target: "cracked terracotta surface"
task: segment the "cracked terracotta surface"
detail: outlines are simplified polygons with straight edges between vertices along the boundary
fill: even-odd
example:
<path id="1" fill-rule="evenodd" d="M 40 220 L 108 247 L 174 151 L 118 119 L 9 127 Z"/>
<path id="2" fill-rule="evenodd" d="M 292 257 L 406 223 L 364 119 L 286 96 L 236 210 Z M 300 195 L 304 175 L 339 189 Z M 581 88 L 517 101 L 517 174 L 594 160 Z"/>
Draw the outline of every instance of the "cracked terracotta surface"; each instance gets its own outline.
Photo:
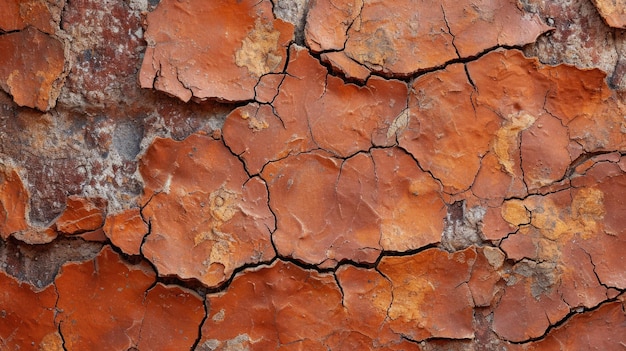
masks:
<path id="1" fill-rule="evenodd" d="M 155 265 L 160 275 L 176 275 L 182 279 L 196 279 L 208 286 L 215 287 L 229 279 L 235 269 L 245 264 L 258 263 L 272 259 L 275 255 L 269 236 L 274 230 L 274 218 L 268 207 L 268 194 L 264 181 L 257 177 L 250 178 L 246 173 L 241 161 L 229 152 L 222 142 L 206 136 L 194 135 L 181 142 L 164 139 L 156 140 L 147 151 L 140 164 L 140 170 L 146 184 L 142 214 L 151 227 L 142 247 L 142 254 Z M 172 257 L 177 257 L 179 261 L 173 261 Z"/>
<path id="2" fill-rule="evenodd" d="M 0 68 L 0 87 L 13 97 L 14 101 L 19 105 L 35 108 L 46 111 L 55 106 L 62 81 L 65 62 L 63 43 L 54 37 L 44 33 L 33 27 L 28 27 L 21 31 L 13 32 L 0 36 L 0 61 L 4 63 Z"/>
<path id="3" fill-rule="evenodd" d="M 272 3 L 266 0 L 258 2 L 248 0 L 235 3 L 227 1 L 188 1 L 180 2 L 167 0 L 161 2 L 155 11 L 150 13 L 147 18 L 148 26 L 145 36 L 148 45 L 139 78 L 142 87 L 158 89 L 186 101 L 193 97 L 201 100 L 210 98 L 233 101 L 251 100 L 254 96 L 253 89 L 263 74 L 281 72 L 285 64 L 287 46 L 293 38 L 293 28 L 290 24 L 275 18 L 272 13 Z M 208 20 L 212 25 L 206 26 Z"/>
<path id="4" fill-rule="evenodd" d="M 9 0 L 0 5 L 0 87 L 0 244 L 0 349 L 61 350 L 499 350 L 621 350 L 626 343 L 624 250 L 626 246 L 626 99 L 626 36 L 616 3 L 605 1 L 469 1 L 441 3 L 367 0 L 183 1 Z"/>

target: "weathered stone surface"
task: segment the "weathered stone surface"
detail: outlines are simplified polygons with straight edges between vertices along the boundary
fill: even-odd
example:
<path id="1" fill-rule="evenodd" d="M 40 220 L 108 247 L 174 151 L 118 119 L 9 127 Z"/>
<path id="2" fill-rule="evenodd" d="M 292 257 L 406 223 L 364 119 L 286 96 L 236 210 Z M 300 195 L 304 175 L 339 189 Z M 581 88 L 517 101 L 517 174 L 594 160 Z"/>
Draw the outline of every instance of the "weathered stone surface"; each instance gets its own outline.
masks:
<path id="1" fill-rule="evenodd" d="M 91 199 L 74 196 L 69 196 L 67 200 L 67 205 L 65 210 L 56 222 L 56 226 L 57 230 L 63 233 L 71 235 L 76 234 L 80 234 L 89 231 L 93 231 L 103 226 L 106 208 L 106 202 L 102 199 Z"/>
<path id="2" fill-rule="evenodd" d="M 240 160 L 227 149 L 222 142 L 203 135 L 193 135 L 181 142 L 168 139 L 156 139 L 143 156 L 139 167 L 145 183 L 142 215 L 150 224 L 151 230 L 142 249 L 143 255 L 155 265 L 160 276 L 175 275 L 183 279 L 196 279 L 208 286 L 215 287 L 229 279 L 235 269 L 243 265 L 271 260 L 275 254 L 269 236 L 274 230 L 274 218 L 268 206 L 268 194 L 264 182 L 257 177 L 249 178 Z"/>
<path id="3" fill-rule="evenodd" d="M 102 249 L 102 244 L 95 242 L 87 242 L 83 240 L 74 238 L 67 238 L 63 236 L 49 243 L 41 243 L 29 244 L 10 238 L 5 241 L 0 241 L 0 269 L 10 275 L 39 289 L 43 289 L 54 281 L 59 270 L 62 265 L 69 261 L 82 261 L 89 260 L 96 256 Z"/>
<path id="4" fill-rule="evenodd" d="M 607 81 L 612 87 L 622 90 L 626 89 L 626 37 L 621 30 L 609 27 L 599 13 L 593 2 L 585 0 L 573 0 L 565 2 L 558 1 L 524 0 L 520 2 L 525 11 L 538 15 L 555 29 L 550 33 L 539 37 L 536 42 L 525 47 L 524 51 L 530 56 L 538 57 L 542 63 L 553 65 L 564 63 L 575 65 L 580 68 L 599 68 L 608 74 Z"/>
<path id="5" fill-rule="evenodd" d="M 415 3 L 408 1 L 366 1 L 356 0 L 336 3 L 328 0 L 319 0 L 311 3 L 305 28 L 306 42 L 313 52 L 336 51 L 344 55 L 347 59 L 334 59 L 343 72 L 351 72 L 353 64 L 349 60 L 353 60 L 373 71 L 388 75 L 406 76 L 416 72 L 441 66 L 454 59 L 471 57 L 496 46 L 520 46 L 534 41 L 538 35 L 550 28 L 537 18 L 523 13 L 514 2 L 483 3 L 468 1 L 461 4 L 457 2 L 432 3 L 428 2 Z"/>
<path id="6" fill-rule="evenodd" d="M 0 62 L 4 62 L 0 67 L 0 88 L 10 94 L 18 105 L 34 108 L 44 111 L 54 107 L 64 79 L 63 75 L 65 63 L 64 47 L 61 41 L 32 27 L 28 27 L 22 31 L 5 34 L 0 36 Z"/>
<path id="7" fill-rule="evenodd" d="M 415 156 L 422 168 L 432 173 L 444 186 L 444 191 L 456 193 L 469 189 L 480 167 L 481 158 L 489 149 L 489 145 L 502 120 L 497 115 L 483 108 L 477 110 L 474 96 L 476 92 L 468 78 L 463 64 L 453 64 L 442 70 L 427 74 L 415 80 L 412 86 L 409 103 L 408 120 L 398 134 L 398 144 Z"/>
<path id="8" fill-rule="evenodd" d="M 227 118 L 224 128 L 224 138 L 228 146 L 245 160 L 248 170 L 255 175 L 267 162 L 277 160 L 291 154 L 321 148 L 342 157 L 348 157 L 358 152 L 367 150 L 372 146 L 390 146 L 396 141 L 393 128 L 397 128 L 397 118 L 406 107 L 407 86 L 400 81 L 371 78 L 364 87 L 346 83 L 336 77 L 329 75 L 323 66 L 306 51 L 300 48 L 295 48 L 290 50 L 290 62 L 287 68 L 287 75 L 281 83 L 271 107 L 254 103 L 236 110 Z M 261 148 L 254 146 L 258 144 L 265 145 Z"/>
<path id="9" fill-rule="evenodd" d="M 64 7 L 61 27 L 71 38 L 69 45 L 70 67 L 65 86 L 59 97 L 59 103 L 70 108 L 83 108 L 87 115 L 97 116 L 106 111 L 107 120 L 118 117 L 124 121 L 134 120 L 136 127 L 140 127 L 141 114 L 147 112 L 140 107 L 145 104 L 157 105 L 148 94 L 143 94 L 137 83 L 137 73 L 146 45 L 143 35 L 142 20 L 141 12 L 151 9 L 150 2 L 142 0 L 122 2 L 111 0 L 73 0 L 68 2 Z M 111 138 L 111 130 L 104 135 Z M 95 142 L 101 142 L 97 136 Z"/>
<path id="10" fill-rule="evenodd" d="M 391 281 L 393 297 L 391 305 L 388 311 L 389 323 L 393 331 L 405 335 L 412 340 L 422 340 L 432 338 L 472 338 L 474 334 L 472 326 L 473 302 L 468 282 L 470 278 L 471 269 L 476 259 L 477 254 L 473 247 L 453 254 L 437 249 L 429 249 L 413 256 L 395 257 L 385 257 L 379 262 L 378 269 Z"/>
<path id="11" fill-rule="evenodd" d="M 374 149 L 370 154 L 360 153 L 343 161 L 323 152 L 317 151 L 290 157 L 267 165 L 262 173 L 271 194 L 270 204 L 277 219 L 277 229 L 273 236 L 275 244 L 279 254 L 326 267 L 331 267 L 344 260 L 373 263 L 378 257 L 381 250 L 398 251 L 407 251 L 438 242 L 442 231 L 445 207 L 439 195 L 440 187 L 428 174 L 420 170 L 410 156 L 397 149 Z M 300 200 L 304 198 L 309 199 L 304 203 Z"/>
<path id="12" fill-rule="evenodd" d="M 7 32 L 22 30 L 29 26 L 33 26 L 42 31 L 49 34 L 54 34 L 55 28 L 59 25 L 54 22 L 52 13 L 49 7 L 54 6 L 51 2 L 43 0 L 7 0 L 0 3 L 0 13 L 4 13 L 0 21 L 0 30 Z"/>
<path id="13" fill-rule="evenodd" d="M 598 11 L 605 21 L 609 26 L 622 29 L 626 29 L 626 2 L 622 0 L 609 1 L 607 0 L 593 0 L 593 2 L 598 10 Z"/>
<path id="14" fill-rule="evenodd" d="M 626 342 L 626 313 L 624 313 L 624 305 L 623 298 L 619 301 L 605 304 L 596 310 L 587 313 L 575 315 L 564 324 L 553 330 L 543 339 L 535 342 L 519 345 L 511 345 L 510 350 L 514 351 L 519 350 L 537 351 L 542 350 L 549 351 L 572 350 L 617 350 L 623 347 Z"/>
<path id="15" fill-rule="evenodd" d="M 23 349 L 60 349 L 335 350 L 494 350 L 619 348 L 623 326 L 624 275 L 626 164 L 625 94 L 614 91 L 626 83 L 626 32 L 606 25 L 592 2 L 585 0 L 415 3 L 407 1 L 267 0 L 260 1 L 52 0 L 6 1 L 0 5 L 0 41 L 12 41 L 22 64 L 55 61 L 31 42 L 8 39 L 29 34 L 63 43 L 66 77 L 56 106 L 45 113 L 17 105 L 10 95 L 0 90 L 0 279 L 20 301 L 1 309 L 27 322 L 49 290 L 60 296 L 41 318 L 57 322 L 27 341 L 12 333 L 12 344 Z M 10 321 L 9 329 L 35 327 Z M 108 203 L 86 203 L 100 197 Z M 553 65 L 565 61 L 579 66 Z"/>
<path id="16" fill-rule="evenodd" d="M 56 316 L 56 322 L 63 337 L 65 349 L 70 350 L 125 350 L 138 345 L 142 331 L 142 322 L 146 314 L 144 304 L 146 291 L 154 282 L 155 274 L 147 263 L 143 263 L 133 266 L 124 263 L 119 256 L 109 248 L 104 248 L 94 260 L 81 263 L 70 263 L 63 266 L 55 282 L 59 297 L 57 304 L 59 312 Z"/>
<path id="17" fill-rule="evenodd" d="M 394 334 L 385 323 L 385 315 L 392 297 L 389 282 L 377 272 L 350 267 L 340 268 L 336 278 L 331 274 L 305 270 L 290 263 L 278 261 L 268 267 L 257 268 L 235 278 L 226 293 L 206 296 L 209 314 L 202 327 L 202 336 L 198 350 L 209 350 L 247 349 L 254 350 L 306 350 L 347 349 L 353 347 L 365 350 L 420 350 L 416 345 L 406 341 L 398 334 Z M 344 281 L 346 286 L 339 287 Z"/>
<path id="18" fill-rule="evenodd" d="M 505 258 L 505 254 L 497 248 L 489 247 L 485 247 L 477 251 L 476 260 L 473 265 L 470 279 L 468 283 L 469 288 L 472 295 L 473 305 L 478 307 L 485 306 L 490 306 L 496 294 L 501 289 L 496 285 L 501 279 L 499 271 L 502 267 Z"/>
<path id="19" fill-rule="evenodd" d="M 503 339 L 516 342 L 525 341 L 543 335 L 549 326 L 564 318 L 569 312 L 569 306 L 562 301 L 556 287 L 559 277 L 558 269 L 554 263 L 539 263 L 523 260 L 514 267 L 514 273 L 511 279 L 512 284 L 506 287 L 503 295 L 494 311 L 493 322 L 493 330 Z"/>
<path id="20" fill-rule="evenodd" d="M 332 274 L 322 274 L 304 270 L 292 264 L 279 261 L 269 267 L 254 270 L 245 275 L 236 277 L 230 286 L 227 294 L 207 297 L 207 304 L 210 308 L 208 317 L 202 327 L 202 339 L 199 345 L 204 346 L 204 350 L 235 348 L 237 344 L 241 349 L 266 350 L 277 349 L 279 345 L 284 345 L 300 340 L 323 340 L 335 332 L 344 314 L 341 304 L 341 293 Z"/>
<path id="21" fill-rule="evenodd" d="M 622 29 L 626 29 L 626 2 L 623 0 L 610 1 L 604 0 L 594 0 L 593 2 L 604 20 L 609 26 Z"/>
<path id="22" fill-rule="evenodd" d="M 144 221 L 138 208 L 134 208 L 117 214 L 107 216 L 103 229 L 106 235 L 111 241 L 112 244 L 119 248 L 125 253 L 131 255 L 136 255 L 140 254 L 140 248 L 144 237 L 149 231 L 148 225 Z"/>
<path id="23" fill-rule="evenodd" d="M 213 1 L 209 2 L 193 0 L 180 2 L 166 0 L 160 2 L 157 8 L 147 16 L 147 29 L 145 36 L 148 46 L 139 76 L 141 87 L 160 90 L 186 101 L 193 97 L 202 100 L 210 98 L 232 101 L 242 101 L 254 99 L 254 86 L 264 74 L 282 72 L 286 61 L 287 45 L 294 39 L 293 25 L 274 18 L 272 11 L 272 3 L 268 1 L 242 1 L 235 3 L 224 1 Z M 212 25 L 206 26 L 208 20 Z"/>
<path id="24" fill-rule="evenodd" d="M 198 337 L 198 328 L 205 316 L 205 311 L 202 300 L 196 293 L 184 288 L 166 286 L 161 283 L 158 283 L 148 291 L 144 302 L 145 312 L 142 320 L 138 343 L 135 347 L 139 350 L 158 350 L 191 349 Z"/>
<path id="25" fill-rule="evenodd" d="M 0 237 L 5 240 L 12 234 L 28 229 L 29 225 L 26 221 L 26 211 L 28 203 L 28 194 L 17 171 L 3 167 L 0 170 Z"/>
<path id="26" fill-rule="evenodd" d="M 49 286 L 44 289 L 39 290 L 28 284 L 8 275 L 0 270 L 0 328 L 0 344 L 4 350 L 61 350 L 62 341 L 54 324 L 55 308 L 57 296 L 54 286 Z"/>

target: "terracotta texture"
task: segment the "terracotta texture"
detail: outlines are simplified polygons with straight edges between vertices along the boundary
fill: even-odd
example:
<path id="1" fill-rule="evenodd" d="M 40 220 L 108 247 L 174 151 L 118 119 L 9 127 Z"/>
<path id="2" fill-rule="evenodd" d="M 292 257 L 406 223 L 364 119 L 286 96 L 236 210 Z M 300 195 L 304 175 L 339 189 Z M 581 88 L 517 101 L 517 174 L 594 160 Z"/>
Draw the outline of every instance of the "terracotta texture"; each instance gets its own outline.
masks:
<path id="1" fill-rule="evenodd" d="M 24 29 L 28 26 L 33 26 L 46 33 L 53 34 L 59 23 L 55 23 L 51 9 L 55 4 L 40 0 L 30 0 L 26 1 L 14 0 L 8 0 L 0 4 L 0 10 L 4 15 L 0 22 L 0 29 L 5 32 L 20 30 Z"/>
<path id="2" fill-rule="evenodd" d="M 413 350 L 428 351 L 621 350 L 626 343 L 625 291 L 626 205 L 626 39 L 618 2 L 577 0 L 523 0 L 416 2 L 401 0 L 263 0 L 259 1 L 141 0 L 8 0 L 0 4 L 0 250 L 0 350 Z"/>
<path id="3" fill-rule="evenodd" d="M 148 224 L 144 221 L 138 208 L 134 208 L 117 214 L 107 216 L 104 226 L 105 235 L 110 239 L 112 244 L 119 248 L 125 253 L 131 255 L 139 255 L 142 242 L 145 235 L 149 233 L 149 229 Z"/>
<path id="4" fill-rule="evenodd" d="M 38 290 L 27 283 L 23 283 L 1 271 L 0 273 L 0 283 L 2 287 L 0 294 L 0 345 L 7 350 L 33 349 L 50 350 L 61 350 L 62 341 L 54 322 L 55 307 L 58 296 L 53 286 L 49 286 L 42 290 Z"/>
<path id="5" fill-rule="evenodd" d="M 101 200 L 103 199 L 89 199 L 70 196 L 67 201 L 67 206 L 63 214 L 57 219 L 56 224 L 57 230 L 66 234 L 79 234 L 88 231 L 92 231 L 102 227 L 105 215 L 106 203 Z"/>
<path id="6" fill-rule="evenodd" d="M 4 63 L 0 68 L 0 88 L 10 94 L 18 105 L 30 107 L 45 111 L 55 106 L 63 80 L 63 76 L 65 61 L 63 43 L 52 36 L 41 32 L 33 27 L 28 27 L 22 31 L 10 33 L 0 36 L 0 61 Z M 27 42 L 31 45 L 23 45 Z"/>
<path id="7" fill-rule="evenodd" d="M 269 237 L 274 230 L 274 218 L 268 207 L 268 193 L 264 182 L 257 177 L 249 178 L 240 160 L 229 152 L 222 142 L 206 136 L 194 135 L 181 142 L 164 139 L 156 140 L 143 157 L 139 167 L 146 185 L 141 214 L 150 225 L 150 232 L 146 237 L 142 252 L 156 267 L 160 275 L 176 275 L 183 279 L 196 279 L 210 287 L 218 286 L 230 278 L 235 269 L 243 265 L 268 261 L 276 255 Z M 179 261 L 172 261 L 173 256 Z"/>
<path id="8" fill-rule="evenodd" d="M 155 274 L 145 262 L 132 266 L 121 261 L 119 256 L 106 247 L 94 260 L 82 263 L 74 263 L 63 266 L 55 285 L 59 295 L 57 306 L 61 312 L 56 318 L 56 322 L 60 327 L 60 331 L 64 336 L 64 347 L 68 350 L 101 349 L 119 350 L 134 347 L 165 350 L 174 345 L 190 347 L 197 336 L 197 328 L 181 326 L 171 327 L 182 316 L 189 321 L 190 326 L 200 323 L 204 314 L 201 300 L 196 294 L 177 287 L 169 288 L 159 284 L 152 286 Z M 120 303 L 119 308 L 111 308 L 113 303 Z M 76 285 L 74 281 L 82 281 L 83 285 Z M 92 275 L 95 266 L 98 270 Z M 163 301 L 167 301 L 166 308 Z"/>
<path id="9" fill-rule="evenodd" d="M 1 209 L 0 216 L 0 235 L 3 239 L 7 239 L 12 234 L 25 230 L 29 227 L 26 221 L 26 214 L 28 203 L 28 195 L 19 175 L 15 170 L 7 169 L 0 169 L 0 205 Z"/>
<path id="10" fill-rule="evenodd" d="M 418 348 L 392 332 L 385 325 L 384 314 L 390 302 L 391 294 L 389 283 L 378 273 L 346 267 L 337 272 L 337 279 L 331 274 L 323 274 L 305 270 L 290 263 L 277 262 L 270 266 L 257 269 L 234 279 L 228 294 L 220 294 L 206 300 L 209 307 L 208 317 L 202 327 L 202 338 L 198 346 L 198 350 L 237 349 L 265 350 L 316 349 L 344 349 L 355 347 L 367 350 L 418 350 Z M 338 286 L 345 279 L 349 282 L 341 292 Z"/>
<path id="11" fill-rule="evenodd" d="M 166 0 L 160 3 L 156 10 L 148 15 L 145 37 L 148 46 L 139 76 L 142 87 L 158 89 L 186 101 L 193 97 L 202 100 L 210 98 L 233 101 L 251 100 L 254 96 L 254 88 L 262 75 L 282 71 L 286 61 L 287 46 L 293 38 L 293 28 L 290 24 L 274 18 L 272 11 L 272 2 L 243 1 L 235 3 L 227 1 L 191 1 L 179 2 Z M 211 20 L 211 26 L 204 25 Z"/>
<path id="12" fill-rule="evenodd" d="M 314 0 L 308 13 L 305 31 L 307 45 L 315 52 L 340 52 L 345 58 L 335 54 L 334 64 L 348 76 L 354 76 L 352 61 L 380 74 L 404 76 L 441 66 L 455 59 L 467 58 L 498 46 L 519 46 L 532 42 L 542 33 L 550 28 L 535 17 L 524 15 L 513 1 L 487 2 L 445 2 L 441 3 L 398 1 L 391 3 L 384 1 L 344 1 Z"/>
<path id="13" fill-rule="evenodd" d="M 598 10 L 600 14 L 609 26 L 622 29 L 626 28 L 626 3 L 622 0 L 611 1 L 601 0 L 594 0 L 593 2 Z"/>

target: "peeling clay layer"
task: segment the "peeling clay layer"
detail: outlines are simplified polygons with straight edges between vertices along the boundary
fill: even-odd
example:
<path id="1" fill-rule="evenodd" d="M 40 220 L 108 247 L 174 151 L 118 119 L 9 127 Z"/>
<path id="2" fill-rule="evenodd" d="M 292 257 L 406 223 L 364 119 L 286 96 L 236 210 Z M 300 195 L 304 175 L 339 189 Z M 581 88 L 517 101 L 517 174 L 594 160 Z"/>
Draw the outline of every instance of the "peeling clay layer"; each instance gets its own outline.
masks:
<path id="1" fill-rule="evenodd" d="M 0 350 L 503 350 L 622 350 L 626 344 L 626 221 L 626 78 L 626 35 L 621 1 L 445 1 L 437 3 L 369 0 L 185 1 L 9 0 L 0 5 L 0 177 Z"/>

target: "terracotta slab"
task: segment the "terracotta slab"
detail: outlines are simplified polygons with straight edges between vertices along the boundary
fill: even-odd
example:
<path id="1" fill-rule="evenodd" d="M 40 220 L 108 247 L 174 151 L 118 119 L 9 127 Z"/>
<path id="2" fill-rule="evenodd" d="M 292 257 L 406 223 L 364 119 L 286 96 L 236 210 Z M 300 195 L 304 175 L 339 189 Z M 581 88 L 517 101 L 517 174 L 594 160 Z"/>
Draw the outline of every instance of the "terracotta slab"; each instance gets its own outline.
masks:
<path id="1" fill-rule="evenodd" d="M 0 65 L 0 88 L 11 95 L 14 101 L 19 105 L 38 109 L 42 111 L 46 111 L 54 107 L 63 83 L 63 75 L 65 63 L 64 46 L 61 41 L 32 27 L 28 27 L 22 31 L 4 34 L 0 36 L 0 60 L 4 64 Z"/>
<path id="2" fill-rule="evenodd" d="M 286 61 L 287 46 L 293 38 L 293 25 L 279 19 L 275 19 L 272 12 L 272 2 L 265 0 L 260 2 L 249 0 L 233 2 L 223 0 L 215 1 L 190 0 L 182 2 L 172 0 L 160 1 L 156 9 L 147 15 L 147 30 L 144 35 L 148 45 L 139 76 L 142 88 L 154 88 L 187 101 L 193 97 L 200 100 L 213 99 L 236 101 L 250 100 L 254 98 L 254 88 L 263 74 L 282 72 Z"/>
<path id="3" fill-rule="evenodd" d="M 139 168 L 145 183 L 142 215 L 150 225 L 151 230 L 142 248 L 143 255 L 155 265 L 160 276 L 175 275 L 183 279 L 196 279 L 208 286 L 215 287 L 229 279 L 235 269 L 243 265 L 271 260 L 275 254 L 269 236 L 274 230 L 274 218 L 268 206 L 268 193 L 264 182 L 258 177 L 251 178 L 246 174 L 242 162 L 225 147 L 222 141 L 196 134 L 180 142 L 169 139 L 156 139 L 143 156 Z"/>

